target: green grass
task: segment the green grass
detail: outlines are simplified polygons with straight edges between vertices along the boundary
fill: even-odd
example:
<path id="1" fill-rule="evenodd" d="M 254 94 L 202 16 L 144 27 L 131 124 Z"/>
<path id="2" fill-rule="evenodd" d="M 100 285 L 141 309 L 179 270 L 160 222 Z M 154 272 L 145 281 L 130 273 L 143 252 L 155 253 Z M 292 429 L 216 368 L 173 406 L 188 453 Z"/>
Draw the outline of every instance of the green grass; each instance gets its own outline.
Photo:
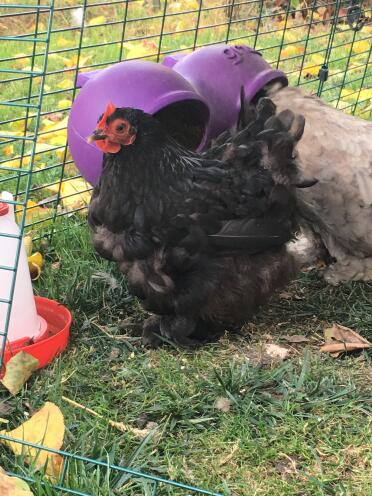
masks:
<path id="1" fill-rule="evenodd" d="M 137 323 L 144 317 L 137 303 L 127 292 L 125 281 L 112 265 L 96 258 L 90 247 L 87 228 L 70 225 L 70 230 L 56 235 L 42 277 L 35 287 L 39 294 L 58 299 L 72 310 L 74 317 L 70 346 L 66 352 L 50 366 L 34 375 L 22 392 L 14 399 L 1 392 L 1 401 L 13 408 L 8 416 L 10 429 L 24 420 L 25 412 L 32 412 L 48 400 L 60 406 L 65 415 L 67 432 L 64 448 L 68 451 L 99 460 L 107 460 L 232 495 L 368 495 L 371 482 L 371 440 L 370 420 L 372 397 L 370 389 L 371 357 L 366 353 L 335 359 L 319 352 L 323 328 L 334 321 L 352 327 L 367 338 L 372 339 L 372 284 L 349 284 L 336 288 L 327 286 L 316 272 L 305 273 L 289 287 L 292 299 L 275 298 L 240 335 L 230 335 L 195 352 L 167 347 L 156 350 L 144 350 L 138 337 L 119 328 L 120 320 L 130 317 Z M 116 494 L 150 494 L 150 486 L 142 481 L 127 480 L 119 485 L 120 475 L 73 462 L 68 472 L 67 485 L 96 496 Z M 122 433 L 108 425 L 108 419 L 137 426 L 144 422 L 156 422 L 158 431 L 143 444 L 130 433 Z M 290 358 L 283 362 L 274 362 L 262 354 L 262 348 L 268 341 L 291 348 Z M 63 395 L 100 413 L 105 419 L 98 419 L 61 400 Z M 288 334 L 304 334 L 311 340 L 306 345 L 289 346 L 282 337 Z M 14 470 L 14 457 L 4 449 L 0 455 L 0 465 Z M 223 413 L 213 406 L 219 396 L 231 400 L 231 410 Z M 41 496 L 59 494 L 40 486 L 36 494 Z M 164 487 L 159 494 L 183 494 Z M 52 268 L 57 260 L 62 264 L 59 271 Z M 19 466 L 16 473 L 28 472 Z"/>
<path id="2" fill-rule="evenodd" d="M 91 249 L 85 219 L 75 216 L 59 221 L 41 278 L 35 285 L 36 292 L 65 303 L 75 315 L 69 349 L 50 366 L 34 374 L 21 393 L 14 398 L 0 392 L 0 416 L 9 419 L 9 429 L 17 426 L 46 401 L 54 401 L 64 412 L 67 429 L 64 447 L 67 451 L 91 458 L 132 467 L 167 478 L 172 478 L 231 495 L 361 495 L 369 495 L 371 483 L 371 356 L 365 352 L 336 359 L 319 352 L 324 327 L 335 322 L 351 327 L 368 339 L 372 340 L 372 285 L 353 283 L 334 288 L 326 285 L 316 271 L 305 273 L 287 289 L 292 297 L 285 299 L 277 297 L 238 335 L 227 335 L 219 341 L 192 353 L 169 346 L 158 350 L 145 350 L 136 332 L 121 330 L 120 321 L 129 318 L 138 325 L 145 317 L 137 301 L 128 294 L 125 281 L 112 265 L 96 258 Z M 338 30 L 335 35 L 330 62 L 330 77 L 324 87 L 323 97 L 337 104 L 343 87 L 357 92 L 346 104 L 369 119 L 371 100 L 357 102 L 359 89 L 371 88 L 370 53 L 355 53 L 349 43 L 370 38 L 371 33 Z M 65 485 L 95 496 L 152 494 L 152 485 L 141 480 L 126 479 L 116 472 L 87 463 L 70 462 Z M 291 84 L 304 84 L 309 91 L 316 92 L 319 82 L 295 71 L 311 62 L 311 53 L 317 51 L 324 57 L 331 28 L 318 25 L 315 29 L 289 29 L 297 40 L 286 43 L 306 49 L 305 53 L 281 58 L 279 67 L 288 73 Z M 90 61 L 79 65 L 106 64 L 120 59 L 122 24 L 84 28 L 81 56 L 91 55 Z M 73 162 L 64 167 L 60 156 L 53 151 L 43 154 L 32 175 L 31 199 L 38 202 L 52 196 L 44 185 L 77 175 Z M 51 33 L 51 52 L 58 52 L 48 58 L 48 72 L 64 69 L 63 59 L 78 54 L 80 30 Z M 78 68 L 69 72 L 47 75 L 42 111 L 47 114 L 61 111 L 63 117 L 68 115 L 68 108 L 58 109 L 58 101 L 73 98 L 74 89 L 61 89 L 57 86 L 64 78 L 73 81 Z M 266 59 L 277 65 L 284 27 L 267 19 L 261 24 L 257 44 Z M 61 494 L 9 452 L 1 447 L 0 466 L 37 479 L 33 487 L 36 496 L 51 496 Z M 145 442 L 111 427 L 108 419 L 136 426 L 155 421 L 158 429 Z M 159 20 L 128 22 L 125 37 L 156 35 L 153 41 L 158 44 L 161 24 Z M 161 51 L 182 49 L 194 45 L 195 31 L 164 35 Z M 254 45 L 257 22 L 233 23 L 229 38 Z M 27 79 L 0 84 L 0 100 L 27 96 L 29 89 Z M 169 17 L 164 24 L 164 33 L 196 26 L 197 13 Z M 0 107 L 0 132 L 11 129 L 25 118 L 25 111 Z M 17 185 L 18 171 L 1 172 L 0 187 L 18 194 L 26 188 L 27 173 Z M 226 40 L 227 25 L 198 30 L 197 45 Z M 103 14 L 108 22 L 124 19 L 122 6 L 107 6 L 103 12 L 101 7 L 88 7 L 87 20 Z M 284 362 L 271 361 L 263 352 L 264 345 L 270 342 L 290 347 L 290 358 Z M 0 19 L 6 35 L 30 31 L 34 20 Z M 32 54 L 32 47 L 19 42 L 2 43 L 1 58 L 13 58 L 20 53 Z M 202 14 L 199 25 L 204 26 L 225 20 L 223 10 Z M 286 334 L 304 334 L 311 340 L 305 345 L 290 345 L 283 339 Z M 63 395 L 94 410 L 105 418 L 98 419 L 62 400 Z M 55 14 L 54 29 L 68 29 L 70 19 L 68 11 Z M 141 2 L 130 2 L 127 19 L 134 19 L 145 15 Z M 23 151 L 17 143 L 10 158 L 5 153 L 6 142 L 0 142 L 0 162 L 16 158 Z M 231 407 L 227 413 L 215 409 L 215 400 L 221 397 L 230 399 Z M 37 237 L 51 229 L 51 223 L 35 225 Z M 159 494 L 186 494 L 177 489 L 162 486 Z M 41 78 L 33 78 L 30 94 L 36 95 Z M 30 133 L 34 130 L 35 120 L 32 116 L 27 122 Z M 240 13 L 242 17 L 257 15 L 257 9 Z M 15 67 L 12 61 L 0 62 L 0 68 Z M 125 47 L 121 59 L 130 57 L 130 51 Z M 42 65 L 42 56 L 37 56 L 34 64 Z M 48 206 L 57 208 L 55 200 L 51 199 Z M 59 0 L 57 7 L 72 3 Z M 106 45 L 116 38 L 119 43 Z M 0 74 L 2 83 L 8 76 Z"/>

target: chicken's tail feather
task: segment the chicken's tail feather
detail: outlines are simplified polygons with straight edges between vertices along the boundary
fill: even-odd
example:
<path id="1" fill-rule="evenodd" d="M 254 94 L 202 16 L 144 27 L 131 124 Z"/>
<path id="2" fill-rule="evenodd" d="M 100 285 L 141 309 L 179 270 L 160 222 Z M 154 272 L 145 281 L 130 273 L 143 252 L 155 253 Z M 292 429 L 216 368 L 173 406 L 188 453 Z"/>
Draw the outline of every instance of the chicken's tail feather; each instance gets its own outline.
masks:
<path id="1" fill-rule="evenodd" d="M 245 164 L 248 168 L 252 164 L 251 159 L 253 146 L 256 151 L 258 145 L 261 150 L 261 167 L 270 170 L 276 183 L 304 188 L 314 185 L 317 181 L 313 178 L 303 178 L 299 169 L 297 160 L 296 145 L 303 135 L 305 126 L 305 119 L 302 115 L 294 113 L 289 109 L 276 114 L 276 107 L 270 98 L 265 97 L 260 99 L 256 107 L 250 107 L 254 115 L 247 126 L 236 134 L 231 140 L 228 152 L 225 152 L 225 157 L 247 157 Z M 248 115 L 245 107 L 243 114 Z"/>

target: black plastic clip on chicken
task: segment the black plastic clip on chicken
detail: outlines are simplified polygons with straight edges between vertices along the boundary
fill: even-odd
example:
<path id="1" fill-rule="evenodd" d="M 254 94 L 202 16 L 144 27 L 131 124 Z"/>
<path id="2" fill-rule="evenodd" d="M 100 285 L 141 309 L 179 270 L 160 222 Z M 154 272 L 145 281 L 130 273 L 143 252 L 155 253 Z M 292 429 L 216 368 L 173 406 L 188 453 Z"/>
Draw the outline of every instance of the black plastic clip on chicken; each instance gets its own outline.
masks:
<path id="1" fill-rule="evenodd" d="M 146 344 L 159 344 L 159 334 L 183 346 L 192 346 L 225 330 L 240 328 L 277 288 L 288 282 L 295 274 L 295 264 L 285 245 L 294 235 L 296 228 L 296 206 L 294 188 L 310 186 L 316 182 L 300 179 L 295 160 L 295 145 L 302 135 L 305 123 L 302 116 L 285 111 L 275 116 L 276 106 L 265 97 L 256 108 L 254 121 L 230 140 L 225 135 L 216 149 L 219 160 L 201 156 L 186 149 L 175 141 L 155 118 L 137 109 L 117 108 L 110 103 L 90 138 L 104 152 L 103 171 L 93 193 L 88 216 L 94 248 L 104 258 L 117 262 L 121 271 L 127 276 L 131 292 L 141 300 L 144 308 L 155 314 L 144 322 L 143 337 Z M 214 156 L 211 149 L 207 155 Z"/>

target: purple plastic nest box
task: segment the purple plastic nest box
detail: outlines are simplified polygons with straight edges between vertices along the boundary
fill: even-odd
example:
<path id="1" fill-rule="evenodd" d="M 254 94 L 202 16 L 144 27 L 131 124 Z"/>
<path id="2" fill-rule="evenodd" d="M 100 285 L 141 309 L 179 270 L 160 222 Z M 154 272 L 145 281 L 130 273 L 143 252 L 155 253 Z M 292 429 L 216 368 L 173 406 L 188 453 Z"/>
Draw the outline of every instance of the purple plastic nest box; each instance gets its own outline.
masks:
<path id="1" fill-rule="evenodd" d="M 260 54 L 246 46 L 217 45 L 202 48 L 192 53 L 171 55 L 165 58 L 162 65 L 147 61 L 134 61 L 122 62 L 105 69 L 81 73 L 78 78 L 77 85 L 83 87 L 74 102 L 70 113 L 68 127 L 68 138 L 71 154 L 82 175 L 93 185 L 97 183 L 102 169 L 102 152 L 93 144 L 87 144 L 86 139 L 95 128 L 98 118 L 111 100 L 117 107 L 130 107 L 139 108 L 157 117 L 173 137 L 190 149 L 201 150 L 207 146 L 210 140 L 236 123 L 239 111 L 240 97 L 240 88 L 244 86 L 246 98 L 250 100 L 269 82 L 279 78 L 286 85 L 288 80 L 281 71 L 273 70 Z"/>
<path id="2" fill-rule="evenodd" d="M 129 61 L 119 63 L 105 69 L 91 73 L 82 73 L 78 79 L 78 84 L 83 86 L 72 107 L 69 118 L 68 127 L 68 137 L 69 147 L 73 158 L 82 175 L 93 185 L 97 184 L 102 168 L 102 152 L 93 144 L 88 144 L 86 140 L 95 128 L 99 117 L 104 111 L 110 100 L 118 107 L 130 107 L 139 108 L 158 117 L 173 134 L 181 133 L 183 129 L 174 129 L 181 123 L 194 120 L 195 127 L 198 131 L 198 136 L 190 132 L 188 145 L 192 148 L 199 148 L 206 136 L 206 128 L 209 118 L 208 105 L 201 96 L 197 94 L 187 80 L 173 70 L 156 63 L 145 61 Z"/>
<path id="3" fill-rule="evenodd" d="M 210 118 L 207 141 L 216 137 L 222 132 L 236 124 L 240 108 L 240 95 L 241 87 L 244 87 L 246 101 L 251 101 L 268 83 L 274 80 L 279 80 L 285 85 L 289 84 L 284 72 L 272 68 L 263 58 L 259 52 L 245 45 L 215 45 L 205 47 L 185 56 L 170 58 L 165 58 L 164 63 L 172 68 L 190 82 L 196 92 L 206 100 L 210 111 Z"/>

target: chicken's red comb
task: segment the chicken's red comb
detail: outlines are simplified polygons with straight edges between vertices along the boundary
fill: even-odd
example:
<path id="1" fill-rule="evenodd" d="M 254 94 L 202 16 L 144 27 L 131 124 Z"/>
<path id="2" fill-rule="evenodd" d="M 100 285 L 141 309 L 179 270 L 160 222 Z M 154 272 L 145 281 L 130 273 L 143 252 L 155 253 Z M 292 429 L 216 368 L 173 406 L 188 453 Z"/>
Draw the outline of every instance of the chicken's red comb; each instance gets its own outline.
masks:
<path id="1" fill-rule="evenodd" d="M 116 106 L 111 102 L 109 102 L 104 113 L 102 117 L 98 123 L 97 128 L 99 129 L 103 129 L 106 125 L 107 119 L 115 112 L 116 108 Z"/>

